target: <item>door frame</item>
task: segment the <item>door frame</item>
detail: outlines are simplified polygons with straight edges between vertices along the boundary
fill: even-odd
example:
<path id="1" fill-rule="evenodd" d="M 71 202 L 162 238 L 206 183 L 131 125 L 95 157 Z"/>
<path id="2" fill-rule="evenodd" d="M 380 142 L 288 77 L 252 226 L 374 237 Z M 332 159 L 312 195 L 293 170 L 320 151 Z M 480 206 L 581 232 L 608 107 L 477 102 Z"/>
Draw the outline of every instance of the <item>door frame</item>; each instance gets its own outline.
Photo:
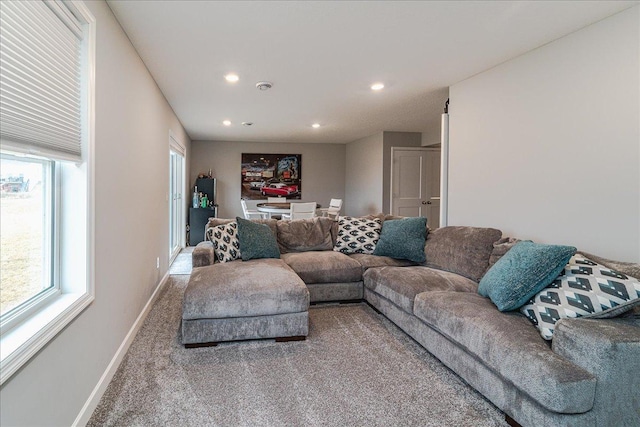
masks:
<path id="1" fill-rule="evenodd" d="M 440 214 L 439 223 L 440 227 L 448 226 L 448 208 L 449 166 L 449 116 L 448 111 L 449 99 L 446 100 L 444 114 L 443 112 L 441 119 L 441 156 L 440 179 Z"/>
<path id="2" fill-rule="evenodd" d="M 169 246 L 171 246 L 171 233 L 173 225 L 177 225 L 178 241 L 178 249 L 174 251 L 172 247 L 169 247 L 169 266 L 186 245 L 186 225 L 187 209 L 185 193 L 186 187 L 186 150 L 183 144 L 180 143 L 170 130 L 169 135 L 169 191 L 168 195 L 169 215 Z M 178 210 L 179 214 L 175 224 L 171 224 L 171 213 L 173 201 L 173 196 L 170 191 L 172 187 L 171 181 L 172 177 L 172 173 L 171 156 L 172 152 L 178 155 L 181 159 L 181 163 L 179 181 L 175 189 L 179 189 L 182 196 L 179 200 Z"/>

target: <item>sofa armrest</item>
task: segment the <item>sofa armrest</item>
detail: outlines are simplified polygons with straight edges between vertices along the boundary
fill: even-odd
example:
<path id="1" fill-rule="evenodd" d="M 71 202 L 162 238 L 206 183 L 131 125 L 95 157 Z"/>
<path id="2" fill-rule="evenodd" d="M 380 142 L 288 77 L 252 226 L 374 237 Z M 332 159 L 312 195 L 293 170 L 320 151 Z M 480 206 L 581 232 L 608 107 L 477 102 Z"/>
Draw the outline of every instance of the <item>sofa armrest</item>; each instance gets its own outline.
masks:
<path id="1" fill-rule="evenodd" d="M 593 408 L 597 426 L 622 425 L 640 425 L 640 319 L 635 317 L 611 319 L 562 319 L 556 325 L 552 346 L 555 352 L 592 373 L 597 379 L 595 402 Z"/>
<path id="2" fill-rule="evenodd" d="M 204 241 L 199 243 L 195 248 L 192 254 L 192 267 L 200 267 L 209 265 L 213 265 L 215 261 L 215 256 L 212 242 L 208 241 Z"/>

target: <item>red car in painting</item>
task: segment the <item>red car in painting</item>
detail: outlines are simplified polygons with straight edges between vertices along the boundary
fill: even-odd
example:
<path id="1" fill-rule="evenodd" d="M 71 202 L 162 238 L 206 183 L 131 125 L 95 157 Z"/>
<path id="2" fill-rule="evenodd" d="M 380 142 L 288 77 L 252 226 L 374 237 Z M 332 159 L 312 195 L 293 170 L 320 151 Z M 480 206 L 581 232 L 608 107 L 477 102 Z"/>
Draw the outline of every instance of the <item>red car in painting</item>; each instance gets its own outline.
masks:
<path id="1" fill-rule="evenodd" d="M 264 196 L 289 196 L 298 193 L 298 187 L 295 185 L 289 185 L 282 183 L 272 183 L 261 188 L 261 194 Z"/>

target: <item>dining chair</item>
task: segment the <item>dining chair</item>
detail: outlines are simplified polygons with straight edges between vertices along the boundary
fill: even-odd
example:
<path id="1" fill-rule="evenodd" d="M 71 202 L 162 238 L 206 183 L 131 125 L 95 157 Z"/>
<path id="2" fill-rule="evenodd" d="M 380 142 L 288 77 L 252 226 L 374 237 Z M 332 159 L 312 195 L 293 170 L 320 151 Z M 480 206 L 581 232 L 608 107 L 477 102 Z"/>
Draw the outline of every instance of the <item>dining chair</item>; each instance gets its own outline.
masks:
<path id="1" fill-rule="evenodd" d="M 289 219 L 293 220 L 298 219 L 303 219 L 314 218 L 316 215 L 316 209 L 317 205 L 316 202 L 308 202 L 304 203 L 290 203 L 290 214 L 283 214 L 281 219 Z"/>
<path id="2" fill-rule="evenodd" d="M 243 199 L 241 199 L 241 203 L 245 219 L 267 219 L 268 216 L 267 213 L 262 212 L 255 210 L 249 210 L 247 207 L 246 201 Z"/>
<path id="3" fill-rule="evenodd" d="M 287 199 L 286 198 L 278 197 L 268 197 L 267 199 L 267 203 L 286 203 L 287 201 Z"/>
<path id="4" fill-rule="evenodd" d="M 331 199 L 330 203 L 328 208 L 323 208 L 319 209 L 321 215 L 327 217 L 332 218 L 337 220 L 339 216 L 341 210 L 342 204 L 342 199 Z"/>

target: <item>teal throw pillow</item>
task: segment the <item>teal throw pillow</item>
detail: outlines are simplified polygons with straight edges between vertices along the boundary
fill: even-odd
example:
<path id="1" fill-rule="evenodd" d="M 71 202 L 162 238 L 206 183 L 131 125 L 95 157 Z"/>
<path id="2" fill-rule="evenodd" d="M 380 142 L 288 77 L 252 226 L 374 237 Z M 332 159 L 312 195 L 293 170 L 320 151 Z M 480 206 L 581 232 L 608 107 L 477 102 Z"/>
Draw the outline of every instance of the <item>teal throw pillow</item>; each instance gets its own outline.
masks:
<path id="1" fill-rule="evenodd" d="M 268 225 L 256 223 L 239 217 L 237 217 L 238 231 L 238 237 L 242 261 L 254 259 L 267 258 L 280 258 L 280 253 L 276 238 L 270 229 Z"/>
<path id="2" fill-rule="evenodd" d="M 423 217 L 411 217 L 401 219 L 384 221 L 379 240 L 373 252 L 374 255 L 385 256 L 397 259 L 403 259 L 412 261 L 418 263 L 423 263 L 426 261 L 424 248 L 426 237 L 426 230 L 427 218 Z"/>
<path id="3" fill-rule="evenodd" d="M 500 311 L 516 310 L 529 301 L 533 296 L 552 283 L 563 270 L 570 259 L 576 253 L 576 248 L 571 246 L 539 244 L 528 241 L 521 241 L 516 244 L 488 270 L 479 283 L 478 294 L 490 298 Z"/>

